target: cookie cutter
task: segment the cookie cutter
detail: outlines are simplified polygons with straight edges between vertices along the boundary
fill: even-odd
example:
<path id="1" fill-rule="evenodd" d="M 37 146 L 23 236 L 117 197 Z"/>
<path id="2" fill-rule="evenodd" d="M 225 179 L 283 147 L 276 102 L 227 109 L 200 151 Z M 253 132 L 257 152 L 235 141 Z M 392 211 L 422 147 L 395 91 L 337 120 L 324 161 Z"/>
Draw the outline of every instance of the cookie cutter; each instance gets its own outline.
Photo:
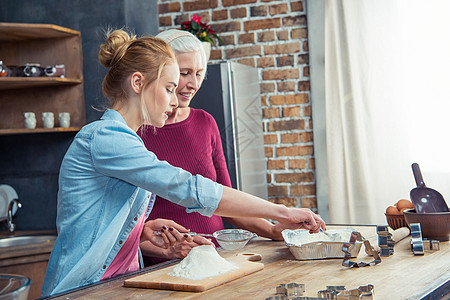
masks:
<path id="1" fill-rule="evenodd" d="M 384 225 L 378 225 L 377 227 L 378 241 L 378 245 L 380 249 L 380 256 L 389 256 L 394 254 L 394 248 L 395 242 L 392 238 L 392 234 L 388 231 L 388 226 Z"/>
<path id="2" fill-rule="evenodd" d="M 440 250 L 440 242 L 437 240 L 422 239 L 421 228 L 420 223 L 412 223 L 410 224 L 411 232 L 411 249 L 415 256 L 416 255 L 424 255 L 424 250 L 434 250 L 432 251 Z"/>
<path id="3" fill-rule="evenodd" d="M 371 284 L 364 286 L 359 286 L 358 288 L 350 290 L 346 290 L 344 286 L 327 286 L 327 289 L 318 292 L 318 296 L 323 298 L 319 299 L 338 300 L 345 300 L 362 299 L 369 300 L 369 299 L 373 300 L 374 290 L 374 286 Z"/>
<path id="4" fill-rule="evenodd" d="M 287 284 L 280 284 L 276 289 L 276 293 L 279 294 L 284 295 L 287 297 L 298 296 L 302 296 L 305 291 L 305 285 L 303 284 L 293 283 L 289 283 Z"/>
<path id="5" fill-rule="evenodd" d="M 342 264 L 343 266 L 352 267 L 364 267 L 381 263 L 381 259 L 377 251 L 371 246 L 370 242 L 363 237 L 358 231 L 352 231 L 349 242 L 343 244 L 342 250 L 345 254 Z M 364 262 L 358 262 L 360 263 L 350 261 L 351 257 L 351 253 L 349 251 L 350 247 L 356 243 L 356 241 L 361 241 L 363 242 L 367 252 L 374 257 L 373 261 L 368 263 Z"/>

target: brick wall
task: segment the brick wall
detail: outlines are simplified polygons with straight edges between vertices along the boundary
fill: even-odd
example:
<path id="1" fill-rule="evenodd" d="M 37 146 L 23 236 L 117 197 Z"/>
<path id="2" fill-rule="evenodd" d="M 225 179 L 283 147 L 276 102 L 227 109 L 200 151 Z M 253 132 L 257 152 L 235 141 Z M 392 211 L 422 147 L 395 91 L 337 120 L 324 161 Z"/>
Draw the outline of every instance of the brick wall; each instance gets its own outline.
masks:
<path id="1" fill-rule="evenodd" d="M 201 0 L 197 1 L 175 0 L 159 0 L 159 16 L 160 30 L 179 27 L 180 22 L 189 20 L 193 14 L 201 16 L 203 21 L 210 23 L 212 27 L 224 41 L 224 45 L 212 47 L 210 62 L 214 63 L 226 59 L 258 68 L 261 82 L 261 100 L 263 111 L 264 140 L 268 171 L 267 177 L 269 200 L 276 203 L 282 203 L 288 206 L 308 207 L 316 210 L 317 206 L 315 186 L 315 173 L 309 78 L 308 33 L 304 0 L 291 1 L 251 0 Z"/>

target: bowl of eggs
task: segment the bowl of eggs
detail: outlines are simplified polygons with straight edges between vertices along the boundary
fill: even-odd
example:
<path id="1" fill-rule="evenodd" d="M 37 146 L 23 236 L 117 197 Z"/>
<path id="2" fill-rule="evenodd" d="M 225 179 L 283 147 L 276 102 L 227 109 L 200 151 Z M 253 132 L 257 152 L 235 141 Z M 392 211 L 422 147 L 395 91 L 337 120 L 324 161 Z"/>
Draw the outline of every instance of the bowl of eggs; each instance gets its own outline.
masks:
<path id="1" fill-rule="evenodd" d="M 400 199 L 398 202 L 391 206 L 387 207 L 385 214 L 387 221 L 388 225 L 394 230 L 402 227 L 408 227 L 408 224 L 406 222 L 404 215 L 404 211 L 410 209 L 414 209 L 414 205 L 413 204 L 410 200 L 406 199 Z"/>

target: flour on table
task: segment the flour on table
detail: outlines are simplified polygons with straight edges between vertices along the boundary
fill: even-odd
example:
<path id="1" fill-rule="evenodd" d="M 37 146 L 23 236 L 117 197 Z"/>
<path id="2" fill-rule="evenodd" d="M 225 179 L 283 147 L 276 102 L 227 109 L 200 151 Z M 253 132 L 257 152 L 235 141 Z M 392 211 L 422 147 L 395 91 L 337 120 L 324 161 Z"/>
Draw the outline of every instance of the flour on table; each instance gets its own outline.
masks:
<path id="1" fill-rule="evenodd" d="M 283 236 L 285 239 L 285 241 L 298 246 L 305 244 L 317 242 L 348 242 L 352 231 L 350 230 L 332 230 L 334 229 L 327 230 L 327 234 L 323 233 L 324 232 L 314 233 L 310 234 L 308 230 L 301 229 L 299 230 L 287 230 L 283 231 Z"/>
<path id="2" fill-rule="evenodd" d="M 169 274 L 170 276 L 179 277 L 195 280 L 199 280 L 226 273 L 230 271 L 238 268 L 235 264 L 228 261 L 219 255 L 213 246 L 209 245 L 203 245 L 193 248 L 188 254 Z"/>

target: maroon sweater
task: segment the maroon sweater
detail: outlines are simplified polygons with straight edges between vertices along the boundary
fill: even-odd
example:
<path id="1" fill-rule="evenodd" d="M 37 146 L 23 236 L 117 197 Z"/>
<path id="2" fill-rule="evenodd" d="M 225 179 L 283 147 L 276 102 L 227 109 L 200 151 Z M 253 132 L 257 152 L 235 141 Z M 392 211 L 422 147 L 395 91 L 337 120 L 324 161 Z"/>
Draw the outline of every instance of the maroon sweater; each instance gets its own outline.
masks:
<path id="1" fill-rule="evenodd" d="M 155 133 L 153 128 L 148 128 L 144 133 L 140 135 L 147 149 L 155 153 L 158 159 L 166 161 L 174 166 L 180 167 L 195 175 L 199 174 L 212 180 L 227 186 L 231 186 L 231 182 L 227 169 L 222 147 L 220 135 L 217 125 L 213 117 L 203 110 L 190 108 L 190 113 L 187 119 L 181 122 L 172 124 L 168 124 L 161 128 L 157 128 Z M 193 213 L 187 213 L 185 208 L 158 196 L 152 210 L 147 220 L 160 218 L 171 219 L 194 232 L 211 234 L 218 230 L 224 229 L 222 218 L 218 216 L 207 217 L 195 212 Z M 145 258 L 146 265 L 164 261 L 156 258 Z"/>

